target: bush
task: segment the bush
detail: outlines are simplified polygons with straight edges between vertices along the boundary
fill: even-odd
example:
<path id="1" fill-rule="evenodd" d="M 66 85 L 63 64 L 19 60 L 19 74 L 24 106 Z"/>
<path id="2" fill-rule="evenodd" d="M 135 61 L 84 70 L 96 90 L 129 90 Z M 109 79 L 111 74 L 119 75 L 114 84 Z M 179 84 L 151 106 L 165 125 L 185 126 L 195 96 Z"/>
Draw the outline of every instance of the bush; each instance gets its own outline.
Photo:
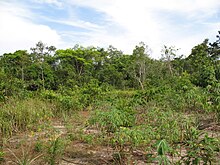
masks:
<path id="1" fill-rule="evenodd" d="M 206 134 L 204 137 L 198 136 L 195 138 L 188 141 L 187 140 L 187 145 L 186 147 L 187 151 L 185 155 L 181 157 L 181 158 L 180 162 L 184 164 L 195 164 L 197 165 L 201 163 L 204 164 L 211 164 L 217 161 L 216 159 L 217 159 L 216 157 L 220 150 L 219 149 L 220 145 L 219 141 L 215 138 L 210 137 Z"/>
<path id="2" fill-rule="evenodd" d="M 97 110 L 90 119 L 89 122 L 91 125 L 97 124 L 100 129 L 104 131 L 111 132 L 115 132 L 121 127 L 132 127 L 135 123 L 135 119 L 134 115 L 130 113 L 123 110 L 119 110 L 119 109 L 114 108 L 108 111 L 103 111 Z"/>
<path id="3" fill-rule="evenodd" d="M 128 145 L 132 148 L 129 149 L 133 149 L 133 148 L 142 144 L 146 141 L 146 138 L 148 138 L 145 132 L 145 131 L 142 130 L 136 127 L 137 128 L 134 128 L 120 127 L 117 132 L 116 131 L 114 135 L 111 140 L 111 141 L 113 145 L 119 148 L 120 146 L 120 150 L 123 150 L 125 146 L 129 146 Z"/>
<path id="4" fill-rule="evenodd" d="M 46 90 L 41 93 L 41 96 L 46 99 L 49 100 L 57 105 L 57 112 L 58 114 L 63 112 L 67 113 L 71 113 L 71 110 L 78 110 L 82 109 L 83 105 L 81 103 L 79 99 L 80 99 L 80 95 L 76 95 L 78 94 L 67 96 L 69 95 L 63 95 L 59 93 L 53 92 L 55 91 Z"/>
<path id="5" fill-rule="evenodd" d="M 92 79 L 88 84 L 84 85 L 80 91 L 81 95 L 80 100 L 84 105 L 85 107 L 88 106 L 96 101 L 96 100 L 101 98 L 102 93 L 102 89 L 99 85 L 99 84 L 98 80 L 94 79 Z"/>

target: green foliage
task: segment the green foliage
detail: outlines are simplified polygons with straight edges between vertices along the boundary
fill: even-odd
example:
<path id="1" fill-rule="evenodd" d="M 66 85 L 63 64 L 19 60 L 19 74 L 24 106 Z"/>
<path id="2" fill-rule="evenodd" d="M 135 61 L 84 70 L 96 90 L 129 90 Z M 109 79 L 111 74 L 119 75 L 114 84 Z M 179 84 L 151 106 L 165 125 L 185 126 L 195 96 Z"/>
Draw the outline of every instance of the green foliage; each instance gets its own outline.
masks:
<path id="1" fill-rule="evenodd" d="M 102 89 L 99 85 L 98 82 L 99 84 L 98 80 L 94 79 L 91 79 L 89 83 L 83 86 L 81 90 L 80 88 L 80 93 L 82 97 L 81 96 L 80 100 L 84 105 L 85 107 L 88 106 L 96 101 L 100 98 L 101 98 L 102 94 Z"/>
<path id="2" fill-rule="evenodd" d="M 122 110 L 114 108 L 108 111 L 101 111 L 97 110 L 94 114 L 92 118 L 89 121 L 89 123 L 93 125 L 96 124 L 97 124 L 100 129 L 104 131 L 111 132 L 115 132 L 121 127 L 131 127 L 134 125 L 135 121 L 135 117 L 130 113 L 125 110 L 121 109 Z"/>
<path id="3" fill-rule="evenodd" d="M 191 73 L 192 82 L 197 85 L 204 87 L 205 87 L 210 84 L 211 84 L 216 81 L 215 68 L 214 64 L 214 60 L 210 55 L 208 51 L 208 41 L 207 38 L 204 42 L 198 45 L 193 48 L 191 53 L 189 57 L 187 58 L 187 62 L 189 67 L 187 69 L 189 73 Z"/>
<path id="4" fill-rule="evenodd" d="M 177 77 L 174 78 L 173 87 L 176 91 L 185 92 L 193 88 L 195 86 L 191 83 L 190 79 L 190 76 L 187 72 L 183 72 L 181 76 Z"/>
<path id="5" fill-rule="evenodd" d="M 65 139 L 60 138 L 62 137 L 56 137 L 56 136 L 50 140 L 48 146 L 47 145 L 48 150 L 47 155 L 48 162 L 50 165 L 54 165 L 58 162 L 64 151 L 66 143 L 65 144 Z"/>
<path id="6" fill-rule="evenodd" d="M 191 126 L 187 124 L 184 124 L 183 126 L 184 130 L 183 137 L 184 142 L 187 143 L 188 141 L 192 141 L 199 138 L 202 134 L 201 132 L 194 127 Z"/>
<path id="7" fill-rule="evenodd" d="M 55 113 L 59 114 L 63 112 L 70 113 L 73 111 L 71 110 L 78 110 L 82 109 L 82 104 L 80 102 L 80 97 L 76 95 L 78 94 L 76 93 L 74 94 L 70 93 L 70 95 L 63 95 L 59 93 L 50 90 L 46 90 L 41 92 L 41 96 L 46 99 L 51 101 L 52 102 L 57 105 L 57 111 Z"/>
<path id="8" fill-rule="evenodd" d="M 178 146 L 186 148 L 186 155 L 177 155 L 181 158 L 180 163 L 190 164 L 213 163 L 219 147 L 219 141 L 214 138 L 203 136 L 197 128 L 195 119 L 199 114 L 205 118 L 209 118 L 218 125 L 220 118 L 220 85 L 219 80 L 220 74 L 219 52 L 220 42 L 218 37 L 217 41 L 209 44 L 207 39 L 193 48 L 188 57 L 181 56 L 176 58 L 176 48 L 164 46 L 162 52 L 164 56 L 161 60 L 151 59 L 150 54 L 150 49 L 142 42 L 134 48 L 132 55 L 127 55 L 112 46 L 105 50 L 104 48 L 84 47 L 77 45 L 70 49 L 56 50 L 54 46 L 49 47 L 39 41 L 30 53 L 22 49 L 12 53 L 3 54 L 0 59 L 0 134 L 4 137 L 12 135 L 13 133 L 33 129 L 39 124 L 48 121 L 53 117 L 63 117 L 65 124 L 70 121 L 71 116 L 78 110 L 86 110 L 91 111 L 96 108 L 87 124 L 97 127 L 102 132 L 97 134 L 85 134 L 82 128 L 75 135 L 71 128 L 68 133 L 72 136 L 73 140 L 79 140 L 93 145 L 96 139 L 101 139 L 100 134 L 104 137 L 100 143 L 106 142 L 112 146 L 115 152 L 112 156 L 117 163 L 124 163 L 127 157 L 132 159 L 134 149 L 150 149 L 155 154 L 155 149 L 151 143 L 159 140 L 156 146 L 157 154 L 157 161 L 161 164 L 170 164 L 170 158 Z M 39 152 L 47 150 L 48 163 L 55 164 L 64 151 L 65 141 L 60 137 L 54 137 L 46 146 L 41 142 L 35 144 L 35 151 Z M 16 158 L 18 164 L 28 164 L 33 160 L 24 154 L 22 158 Z M 0 160 L 4 153 L 0 151 Z M 172 146 L 173 150 L 169 147 L 168 143 Z"/>
<path id="9" fill-rule="evenodd" d="M 161 109 L 155 108 L 153 109 L 149 109 L 145 114 L 141 116 L 145 124 L 142 126 L 146 129 L 152 128 L 151 131 L 149 129 L 149 135 L 148 135 L 150 139 L 154 139 L 158 140 L 160 139 L 164 139 L 169 142 L 172 143 L 178 142 L 182 141 L 183 137 L 183 133 L 182 128 L 184 125 L 188 125 L 189 126 L 193 125 L 193 119 L 189 120 L 189 119 L 183 117 L 182 114 L 176 113 L 174 111 L 168 110 L 165 111 Z"/>
<path id="10" fill-rule="evenodd" d="M 42 141 L 38 139 L 35 144 L 34 147 L 34 151 L 38 152 L 42 152 L 44 148 L 44 144 L 43 141 Z"/>
<path id="11" fill-rule="evenodd" d="M 209 102 L 208 102 L 211 107 L 212 107 L 212 111 L 216 112 L 215 113 L 215 117 L 216 115 L 217 122 L 220 122 L 220 83 L 218 82 L 216 83 L 215 83 L 211 85 L 207 86 L 206 90 L 207 90 L 208 95 L 209 99 Z"/>
<path id="12" fill-rule="evenodd" d="M 0 151 L 0 162 L 4 160 L 4 157 L 5 153 L 1 150 Z"/>
<path id="13" fill-rule="evenodd" d="M 159 141 L 155 144 L 157 148 L 157 155 L 156 160 L 160 161 L 159 162 L 159 165 L 169 165 L 170 163 L 170 162 L 167 156 L 166 155 L 169 151 L 170 149 L 166 141 L 164 139 L 160 141 Z"/>
<path id="14" fill-rule="evenodd" d="M 146 45 L 142 42 L 140 42 L 139 45 L 135 46 L 135 49 L 133 50 L 132 59 L 132 64 L 130 65 L 130 69 L 131 75 L 138 83 L 143 91 L 144 88 L 144 84 L 146 79 L 146 71 L 147 65 L 150 61 L 149 54 L 149 49 L 147 45 Z"/>
<path id="15" fill-rule="evenodd" d="M 165 86 L 163 87 L 152 87 L 146 90 L 139 91 L 135 94 L 133 99 L 134 103 L 141 105 L 145 105 L 149 102 L 153 100 L 157 99 L 162 96 L 163 96 L 163 94 L 167 93 L 170 89 Z"/>
<path id="16" fill-rule="evenodd" d="M 198 136 L 191 140 L 187 141 L 187 148 L 186 146 L 187 151 L 186 155 L 182 156 L 180 162 L 186 164 L 193 164 L 198 165 L 202 163 L 205 164 L 212 164 L 212 163 L 217 161 L 216 158 L 217 153 L 219 152 L 219 148 L 220 144 L 218 140 L 216 138 L 212 138 L 210 137 L 206 134 L 204 137 Z"/>
<path id="17" fill-rule="evenodd" d="M 54 106 L 46 102 L 44 102 L 38 99 L 29 99 L 25 100 L 11 100 L 7 102 L 9 103 L 1 107 L 0 116 L 0 130 L 2 134 L 2 135 L 6 136 L 11 135 L 15 131 L 24 131 L 28 129 L 32 128 L 37 125 L 35 124 L 38 123 L 44 122 L 46 121 L 53 116 L 53 112 Z"/>
<path id="18" fill-rule="evenodd" d="M 136 128 L 120 127 L 114 134 L 111 139 L 111 144 L 120 152 L 124 150 L 126 146 L 130 146 L 130 150 L 132 150 L 136 147 L 142 144 L 142 146 L 146 138 L 145 136 L 147 136 L 145 132 L 143 132 L 143 130 Z"/>
<path id="19" fill-rule="evenodd" d="M 194 111 L 209 110 L 207 106 L 210 106 L 206 103 L 208 103 L 208 99 L 207 95 L 205 95 L 204 91 L 196 87 L 194 87 L 194 88 L 186 92 L 185 95 L 186 105 L 188 109 Z"/>

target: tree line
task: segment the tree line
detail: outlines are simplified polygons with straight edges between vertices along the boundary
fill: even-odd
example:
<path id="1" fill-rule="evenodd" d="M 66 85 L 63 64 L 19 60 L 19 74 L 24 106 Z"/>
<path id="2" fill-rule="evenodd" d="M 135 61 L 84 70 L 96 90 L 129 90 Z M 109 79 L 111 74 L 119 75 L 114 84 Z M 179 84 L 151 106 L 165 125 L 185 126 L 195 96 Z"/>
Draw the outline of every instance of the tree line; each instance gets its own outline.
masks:
<path id="1" fill-rule="evenodd" d="M 134 48 L 133 53 L 129 55 L 124 53 L 111 45 L 106 49 L 98 47 L 85 47 L 78 45 L 68 49 L 58 49 L 53 46 L 46 46 L 43 42 L 38 42 L 35 47 L 31 48 L 29 53 L 27 50 L 18 50 L 13 53 L 6 53 L 0 56 L 0 96 L 2 99 L 6 96 L 10 96 L 21 90 L 31 91 L 42 90 L 57 90 L 62 87 L 68 88 L 81 87 L 89 83 L 95 83 L 101 86 L 107 86 L 119 89 L 144 89 L 150 86 L 157 86 L 163 83 L 171 82 L 176 78 L 185 76 L 194 85 L 202 87 L 219 84 L 220 76 L 220 37 L 218 34 L 216 41 L 210 43 L 207 38 L 203 42 L 192 48 L 190 55 L 186 57 L 182 56 L 176 56 L 177 49 L 172 46 L 163 46 L 161 59 L 154 59 L 150 57 L 150 49 L 145 43 L 141 42 Z"/>

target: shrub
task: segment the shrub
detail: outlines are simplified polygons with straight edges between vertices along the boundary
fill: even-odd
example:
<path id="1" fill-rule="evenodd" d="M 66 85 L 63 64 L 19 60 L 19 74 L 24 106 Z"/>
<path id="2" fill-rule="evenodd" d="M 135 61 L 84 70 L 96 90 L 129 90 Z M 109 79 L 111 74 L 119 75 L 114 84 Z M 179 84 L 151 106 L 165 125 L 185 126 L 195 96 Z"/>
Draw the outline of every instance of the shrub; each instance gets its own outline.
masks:
<path id="1" fill-rule="evenodd" d="M 204 137 L 198 136 L 195 138 L 188 141 L 187 142 L 187 147 L 186 145 L 187 152 L 183 157 L 182 155 L 180 162 L 186 164 L 193 164 L 197 165 L 202 163 L 203 164 L 211 164 L 215 162 L 216 162 L 216 156 L 219 152 L 220 143 L 219 142 L 216 138 L 212 138 L 210 137 L 206 134 Z"/>
<path id="2" fill-rule="evenodd" d="M 59 93 L 53 92 L 55 91 L 46 90 L 44 91 L 42 91 L 41 96 L 45 99 L 49 100 L 55 104 L 57 105 L 57 110 L 59 110 L 55 113 L 59 113 L 58 114 L 63 112 L 66 113 L 71 113 L 71 110 L 77 110 L 82 109 L 83 105 L 81 104 L 79 98 L 80 100 L 80 95 L 77 95 L 77 93 L 74 95 L 63 95 Z"/>
<path id="3" fill-rule="evenodd" d="M 89 123 L 93 125 L 95 124 L 99 125 L 97 126 L 104 131 L 110 132 L 114 132 L 118 130 L 121 127 L 130 127 L 134 125 L 135 123 L 135 119 L 134 115 L 130 113 L 123 110 L 119 110 L 119 109 L 114 108 L 108 111 L 103 111 L 97 110 L 90 119 L 89 122 Z"/>

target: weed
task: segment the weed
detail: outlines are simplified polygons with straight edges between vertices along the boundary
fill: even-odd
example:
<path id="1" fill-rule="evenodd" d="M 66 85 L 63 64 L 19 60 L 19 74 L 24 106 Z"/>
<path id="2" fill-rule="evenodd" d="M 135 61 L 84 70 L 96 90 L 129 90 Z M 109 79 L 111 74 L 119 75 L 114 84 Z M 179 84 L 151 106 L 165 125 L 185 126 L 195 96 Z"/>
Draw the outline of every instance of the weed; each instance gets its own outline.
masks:
<path id="1" fill-rule="evenodd" d="M 219 148 L 220 144 L 218 140 L 214 138 L 208 137 L 207 133 L 204 137 L 196 136 L 196 138 L 191 140 L 187 141 L 187 145 L 186 147 L 187 151 L 186 155 L 182 156 L 180 162 L 186 164 L 192 164 L 199 165 L 200 163 L 207 164 L 211 164 L 216 161 L 216 154 L 220 152 Z"/>
<path id="2" fill-rule="evenodd" d="M 3 136 L 2 136 L 0 132 L 0 161 L 2 161 L 4 156 L 3 146 L 4 146 Z"/>
<path id="3" fill-rule="evenodd" d="M 44 147 L 43 141 L 38 140 L 35 144 L 34 146 L 34 150 L 37 152 L 42 152 Z"/>
<path id="4" fill-rule="evenodd" d="M 125 153 L 121 152 L 114 152 L 112 156 L 113 158 L 113 162 L 116 164 L 120 165 L 124 163 L 125 161 L 125 156 L 126 158 Z"/>
<path id="5" fill-rule="evenodd" d="M 15 131 L 23 131 L 27 130 L 36 126 L 36 123 L 46 122 L 49 118 L 53 116 L 53 105 L 50 104 L 42 101 L 38 99 L 28 99 L 26 100 L 10 100 L 10 102 L 2 107 L 0 113 L 0 129 L 2 133 L 3 136 L 10 136 Z"/>
<path id="6" fill-rule="evenodd" d="M 170 161 L 166 155 L 169 151 L 170 149 L 170 148 L 165 140 L 164 139 L 160 141 L 159 141 L 155 144 L 157 148 L 157 155 L 156 160 L 160 161 L 159 162 L 159 165 L 166 165 L 170 164 Z"/>
<path id="7" fill-rule="evenodd" d="M 36 160 L 42 156 L 42 154 L 39 155 L 32 158 L 31 159 L 30 154 L 27 150 L 26 153 L 22 147 L 22 156 L 20 157 L 17 156 L 14 152 L 9 149 L 7 150 L 14 156 L 15 160 L 12 160 L 15 164 L 20 165 L 30 165 L 36 161 Z"/>
<path id="8" fill-rule="evenodd" d="M 0 151 L 0 162 L 4 160 L 4 158 L 5 152 L 4 151 Z"/>
<path id="9" fill-rule="evenodd" d="M 49 143 L 47 147 L 47 155 L 48 163 L 51 165 L 55 165 L 56 162 L 58 162 L 64 151 L 65 147 L 66 144 L 64 139 L 60 137 L 55 135 L 49 142 Z"/>
<path id="10" fill-rule="evenodd" d="M 86 135 L 82 135 L 81 139 L 83 139 L 81 140 L 89 144 L 93 144 L 95 139 L 95 135 L 89 134 L 84 134 Z"/>

